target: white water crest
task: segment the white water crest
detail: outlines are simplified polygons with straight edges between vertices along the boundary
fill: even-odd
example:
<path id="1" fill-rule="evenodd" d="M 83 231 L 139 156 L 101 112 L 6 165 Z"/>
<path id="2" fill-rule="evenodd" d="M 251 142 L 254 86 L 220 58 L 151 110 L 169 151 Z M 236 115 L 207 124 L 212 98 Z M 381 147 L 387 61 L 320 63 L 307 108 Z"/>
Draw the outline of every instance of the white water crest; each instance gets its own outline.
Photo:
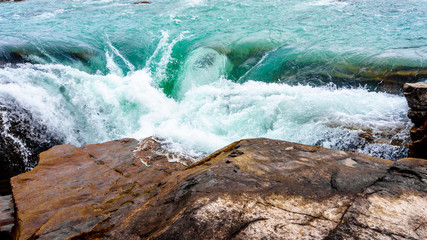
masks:
<path id="1" fill-rule="evenodd" d="M 322 87 L 294 86 L 283 84 L 248 81 L 242 85 L 223 78 L 203 85 L 191 85 L 180 100 L 169 98 L 158 88 L 152 84 L 153 79 L 148 69 L 138 70 L 125 76 L 113 74 L 104 75 L 90 74 L 62 65 L 36 65 L 26 64 L 16 68 L 8 68 L 0 69 L 0 93 L 12 96 L 39 118 L 44 120 L 48 127 L 66 136 L 66 142 L 77 145 L 100 142 L 125 137 L 143 138 L 150 136 L 156 136 L 164 140 L 173 151 L 198 157 L 212 152 L 234 141 L 244 138 L 266 137 L 308 144 L 317 144 L 338 149 L 347 148 L 346 144 L 363 140 L 358 136 L 362 133 L 380 134 L 385 131 L 392 132 L 393 136 L 388 142 L 367 144 L 365 147 L 351 149 L 367 153 L 393 152 L 393 146 L 389 145 L 392 141 L 406 139 L 409 125 L 406 115 L 408 109 L 404 97 L 384 93 L 370 92 L 365 89 L 338 89 L 331 86 Z"/>

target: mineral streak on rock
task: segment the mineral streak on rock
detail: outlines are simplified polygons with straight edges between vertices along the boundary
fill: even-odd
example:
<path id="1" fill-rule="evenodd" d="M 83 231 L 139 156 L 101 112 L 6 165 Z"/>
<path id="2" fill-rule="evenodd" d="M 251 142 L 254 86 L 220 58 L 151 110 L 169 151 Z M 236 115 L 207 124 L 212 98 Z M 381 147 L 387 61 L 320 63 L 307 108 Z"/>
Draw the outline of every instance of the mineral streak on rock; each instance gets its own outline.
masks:
<path id="1" fill-rule="evenodd" d="M 408 83 L 404 85 L 404 94 L 407 100 L 410 109 L 408 112 L 408 116 L 414 124 L 414 126 L 411 130 L 410 134 L 412 142 L 411 142 L 409 147 L 411 154 L 411 156 L 423 158 L 427 158 L 427 82 L 420 82 L 418 83 Z"/>
<path id="2" fill-rule="evenodd" d="M 140 142 L 133 139 L 126 139 L 99 144 L 90 145 L 80 148 L 68 145 L 57 146 L 40 155 L 40 164 L 32 170 L 11 179 L 18 217 L 17 238 L 24 239 L 192 239 L 356 239 L 361 233 L 365 239 L 385 239 L 394 238 L 425 239 L 427 235 L 425 223 L 427 219 L 427 196 L 426 161 L 417 159 L 405 159 L 395 162 L 358 153 L 346 152 L 269 139 L 254 139 L 238 141 L 187 167 L 177 162 L 170 162 L 160 142 L 151 137 Z M 192 162 L 182 158 L 181 162 Z"/>
<path id="3" fill-rule="evenodd" d="M 330 239 L 427 239 L 427 233 L 427 161 L 422 159 L 406 158 L 397 161 L 389 170 L 386 175 L 374 184 L 363 191 L 360 197 L 357 198 L 347 211 L 343 218 L 342 223 L 329 236 Z"/>

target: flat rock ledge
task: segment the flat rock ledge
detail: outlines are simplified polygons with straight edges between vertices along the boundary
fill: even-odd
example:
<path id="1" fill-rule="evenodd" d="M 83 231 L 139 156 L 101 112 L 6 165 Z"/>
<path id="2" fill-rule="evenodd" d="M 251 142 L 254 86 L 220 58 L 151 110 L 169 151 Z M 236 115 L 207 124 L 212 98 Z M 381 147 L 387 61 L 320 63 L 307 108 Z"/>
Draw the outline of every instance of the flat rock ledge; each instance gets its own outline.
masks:
<path id="1" fill-rule="evenodd" d="M 159 140 L 151 137 L 141 141 L 126 139 L 85 146 L 80 148 L 69 145 L 56 146 L 40 155 L 39 165 L 29 172 L 21 174 L 11 179 L 17 219 L 15 239 L 242 239 L 427 239 L 427 160 L 409 158 L 393 161 L 376 158 L 358 153 L 346 152 L 270 139 L 251 139 L 238 141 L 193 164 L 190 160 L 166 151 Z"/>

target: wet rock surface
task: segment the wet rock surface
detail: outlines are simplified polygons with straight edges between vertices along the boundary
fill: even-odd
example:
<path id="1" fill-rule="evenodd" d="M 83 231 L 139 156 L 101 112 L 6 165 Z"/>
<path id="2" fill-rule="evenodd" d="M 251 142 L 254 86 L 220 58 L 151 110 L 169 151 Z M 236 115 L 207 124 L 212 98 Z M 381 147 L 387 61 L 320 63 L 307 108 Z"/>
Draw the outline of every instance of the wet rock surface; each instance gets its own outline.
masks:
<path id="1" fill-rule="evenodd" d="M 40 161 L 37 167 L 31 171 L 20 175 L 11 179 L 17 212 L 18 225 L 17 232 L 19 239 L 30 239 L 34 238 L 51 239 L 74 239 L 94 238 L 104 235 L 118 226 L 137 208 L 144 205 L 164 178 L 168 177 L 171 173 L 185 167 L 182 163 L 168 162 L 167 156 L 158 154 L 163 152 L 160 143 L 150 138 L 140 143 L 134 139 L 123 139 L 102 144 L 89 145 L 79 148 L 69 145 L 56 146 L 40 155 Z M 139 153 L 149 152 L 140 158 Z"/>
<path id="2" fill-rule="evenodd" d="M 127 139 L 86 146 L 79 148 L 68 145 L 57 146 L 41 154 L 39 165 L 31 171 L 12 178 L 13 193 L 16 203 L 18 225 L 17 232 L 18 239 L 80 239 L 84 238 L 125 239 L 219 239 L 402 239 L 425 239 L 427 235 L 425 224 L 427 220 L 427 165 L 425 160 L 415 159 L 403 159 L 396 162 L 372 157 L 363 154 L 340 151 L 269 139 L 254 139 L 238 141 L 191 165 L 188 159 L 181 159 L 184 164 L 169 161 L 171 154 L 162 148 L 161 143 L 152 137 L 139 142 L 133 139 Z"/>
<path id="3" fill-rule="evenodd" d="M 407 100 L 410 109 L 408 112 L 408 116 L 414 124 L 414 126 L 411 130 L 410 135 L 412 141 L 409 146 L 411 156 L 418 157 L 426 159 L 427 157 L 427 82 L 420 82 L 418 83 L 408 83 L 404 85 L 404 94 Z"/>
<path id="4" fill-rule="evenodd" d="M 63 139 L 52 132 L 42 123 L 33 117 L 33 115 L 16 101 L 6 96 L 0 96 L 0 195 L 6 194 L 10 194 L 9 178 L 30 169 L 36 165 L 38 160 L 38 154 L 57 144 L 61 144 Z"/>

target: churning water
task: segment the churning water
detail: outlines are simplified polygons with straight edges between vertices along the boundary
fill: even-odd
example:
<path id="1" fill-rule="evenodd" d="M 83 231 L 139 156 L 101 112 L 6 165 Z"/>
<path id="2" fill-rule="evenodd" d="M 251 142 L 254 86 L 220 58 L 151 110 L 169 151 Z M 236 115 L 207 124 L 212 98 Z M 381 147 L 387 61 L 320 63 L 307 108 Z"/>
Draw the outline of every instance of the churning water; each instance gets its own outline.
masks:
<path id="1" fill-rule="evenodd" d="M 171 149 L 195 157 L 200 157 L 236 140 L 244 138 L 265 137 L 367 153 L 375 156 L 395 159 L 406 155 L 410 123 L 406 115 L 408 107 L 402 94 L 395 94 L 403 83 L 409 81 L 425 81 L 427 76 L 427 2 L 418 0 L 399 1 L 335 0 L 244 1 L 232 0 L 155 0 L 150 4 L 136 4 L 123 0 L 57 0 L 28 0 L 0 4 L 0 95 L 13 101 L 31 114 L 33 119 L 66 143 L 81 145 L 126 137 L 141 138 L 154 135 L 165 140 Z M 6 126 L 1 135 L 20 142 Z M 2 111 L 2 122 L 7 126 L 8 112 Z"/>

